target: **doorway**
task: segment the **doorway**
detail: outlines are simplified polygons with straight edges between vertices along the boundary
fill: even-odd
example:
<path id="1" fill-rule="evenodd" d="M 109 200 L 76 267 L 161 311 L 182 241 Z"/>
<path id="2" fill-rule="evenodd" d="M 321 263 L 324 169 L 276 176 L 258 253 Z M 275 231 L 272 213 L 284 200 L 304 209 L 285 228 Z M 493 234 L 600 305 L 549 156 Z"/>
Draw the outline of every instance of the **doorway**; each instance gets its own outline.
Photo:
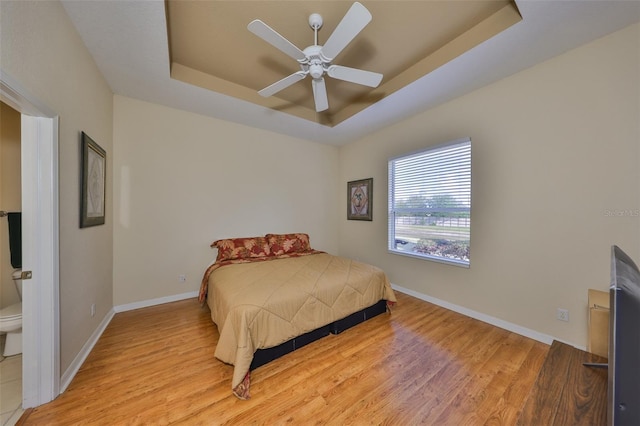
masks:
<path id="1" fill-rule="evenodd" d="M 59 333 L 59 254 L 58 185 L 58 118 L 56 114 L 34 97 L 15 80 L 0 69 L 0 100 L 21 113 L 22 219 L 22 257 L 23 271 L 32 271 L 32 279 L 23 281 L 23 313 L 22 400 L 23 408 L 35 407 L 52 400 L 59 395 L 60 368 Z"/>

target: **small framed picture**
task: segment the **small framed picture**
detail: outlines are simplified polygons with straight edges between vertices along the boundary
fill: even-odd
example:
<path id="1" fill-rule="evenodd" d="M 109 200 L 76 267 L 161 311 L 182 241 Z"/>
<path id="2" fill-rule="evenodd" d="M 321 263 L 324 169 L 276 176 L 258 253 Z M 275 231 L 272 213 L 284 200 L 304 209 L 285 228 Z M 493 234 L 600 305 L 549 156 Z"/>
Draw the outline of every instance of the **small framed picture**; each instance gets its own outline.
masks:
<path id="1" fill-rule="evenodd" d="M 348 196 L 347 203 L 347 220 L 361 220 L 372 221 L 372 206 L 373 178 L 359 180 L 348 182 L 347 187 Z"/>
<path id="2" fill-rule="evenodd" d="M 81 136 L 82 156 L 82 175 L 80 229 L 81 228 L 105 224 L 105 211 L 106 193 L 105 189 L 106 177 L 106 152 L 93 140 L 83 131 Z"/>

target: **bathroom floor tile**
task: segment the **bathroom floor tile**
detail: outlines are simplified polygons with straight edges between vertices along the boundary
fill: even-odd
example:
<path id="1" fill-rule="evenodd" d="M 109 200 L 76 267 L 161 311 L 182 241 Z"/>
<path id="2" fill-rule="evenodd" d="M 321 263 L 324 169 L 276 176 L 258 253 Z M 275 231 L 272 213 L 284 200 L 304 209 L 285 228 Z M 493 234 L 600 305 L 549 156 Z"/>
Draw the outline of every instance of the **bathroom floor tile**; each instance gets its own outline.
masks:
<path id="1" fill-rule="evenodd" d="M 21 417 L 24 412 L 25 411 L 21 409 L 17 409 L 13 412 L 11 412 L 0 414 L 0 424 L 3 426 L 13 426 L 17 424 Z"/>
<path id="2" fill-rule="evenodd" d="M 0 383 L 16 380 L 21 378 L 22 374 L 22 355 L 14 355 L 16 356 L 6 357 L 0 364 Z"/>
<path id="3" fill-rule="evenodd" d="M 14 380 L 0 383 L 0 409 L 2 413 L 13 413 L 17 409 L 21 407 L 22 401 L 22 383 L 21 379 Z"/>

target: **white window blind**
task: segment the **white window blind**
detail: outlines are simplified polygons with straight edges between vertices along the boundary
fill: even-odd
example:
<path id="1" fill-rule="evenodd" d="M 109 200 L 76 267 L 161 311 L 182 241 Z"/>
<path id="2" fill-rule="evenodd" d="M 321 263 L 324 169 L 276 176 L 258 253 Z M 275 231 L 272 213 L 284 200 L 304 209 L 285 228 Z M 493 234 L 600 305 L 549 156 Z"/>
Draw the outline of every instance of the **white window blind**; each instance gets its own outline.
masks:
<path id="1" fill-rule="evenodd" d="M 468 138 L 389 160 L 389 235 L 388 248 L 391 252 L 462 265 L 468 267 L 470 261 L 471 199 L 471 142 Z"/>

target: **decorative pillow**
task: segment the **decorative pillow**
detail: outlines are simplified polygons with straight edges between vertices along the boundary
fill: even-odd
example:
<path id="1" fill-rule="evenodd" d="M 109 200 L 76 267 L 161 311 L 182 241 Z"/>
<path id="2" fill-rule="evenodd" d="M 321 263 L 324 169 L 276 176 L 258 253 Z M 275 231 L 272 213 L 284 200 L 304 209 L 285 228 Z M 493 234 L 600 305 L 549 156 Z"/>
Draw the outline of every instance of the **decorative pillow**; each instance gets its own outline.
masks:
<path id="1" fill-rule="evenodd" d="M 295 253 L 299 253 L 311 251 L 310 242 L 308 234 L 302 233 L 295 233 L 291 234 L 267 234 L 266 237 L 272 255 L 276 256 L 284 254 Z"/>
<path id="2" fill-rule="evenodd" d="M 229 260 L 262 257 L 266 257 L 270 255 L 270 248 L 266 238 L 264 237 L 250 237 L 246 238 L 223 239 L 218 240 L 211 244 L 211 247 L 216 247 L 218 251 L 216 262 L 227 260 Z"/>

